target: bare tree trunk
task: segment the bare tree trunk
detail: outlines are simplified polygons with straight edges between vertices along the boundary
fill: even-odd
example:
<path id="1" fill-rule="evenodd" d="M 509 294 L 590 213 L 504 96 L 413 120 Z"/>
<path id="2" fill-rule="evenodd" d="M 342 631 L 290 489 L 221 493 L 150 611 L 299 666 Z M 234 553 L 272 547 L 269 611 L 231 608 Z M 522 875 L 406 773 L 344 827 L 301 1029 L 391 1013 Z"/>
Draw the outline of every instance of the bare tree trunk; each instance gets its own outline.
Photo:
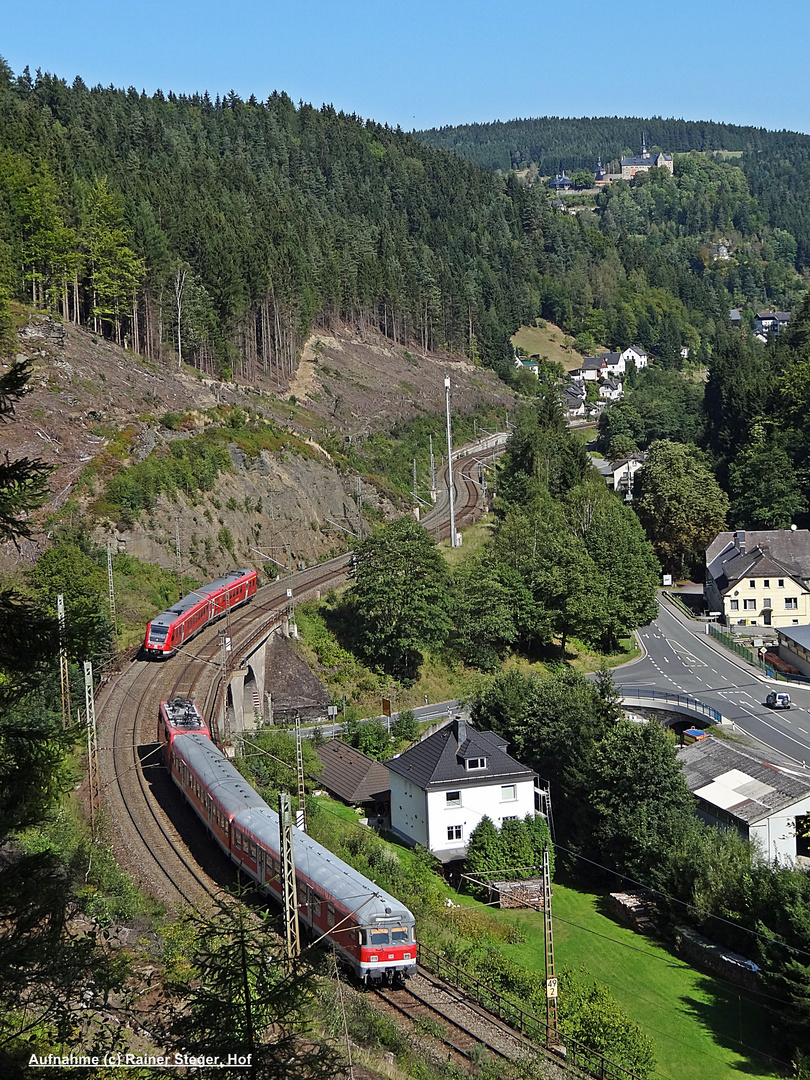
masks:
<path id="1" fill-rule="evenodd" d="M 178 361 L 178 370 L 182 365 L 182 345 L 181 324 L 183 300 L 183 294 L 187 271 L 178 266 L 175 274 L 174 283 L 174 288 L 176 304 L 177 320 L 177 339 Z"/>

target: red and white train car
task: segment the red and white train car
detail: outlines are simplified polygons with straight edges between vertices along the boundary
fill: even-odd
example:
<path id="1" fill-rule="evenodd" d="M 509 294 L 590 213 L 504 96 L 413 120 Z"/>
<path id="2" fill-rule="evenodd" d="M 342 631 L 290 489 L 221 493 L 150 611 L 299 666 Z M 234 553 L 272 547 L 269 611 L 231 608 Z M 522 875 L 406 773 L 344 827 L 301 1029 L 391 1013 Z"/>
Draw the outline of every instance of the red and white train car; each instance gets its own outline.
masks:
<path id="1" fill-rule="evenodd" d="M 362 981 L 389 981 L 415 972 L 417 952 L 414 916 L 404 905 L 297 828 L 292 829 L 300 921 L 313 938 L 328 936 L 346 963 Z M 281 901 L 279 818 L 212 742 L 200 715 L 198 727 L 181 727 L 173 717 L 192 704 L 183 700 L 160 705 L 159 737 L 173 780 L 221 848 L 244 873 L 251 877 L 264 892 Z"/>
<path id="2" fill-rule="evenodd" d="M 247 568 L 232 571 L 211 583 L 189 594 L 172 607 L 154 618 L 147 625 L 143 648 L 147 656 L 166 657 L 173 655 L 182 644 L 189 640 L 207 625 L 227 612 L 251 599 L 256 594 L 258 581 L 256 570 Z"/>

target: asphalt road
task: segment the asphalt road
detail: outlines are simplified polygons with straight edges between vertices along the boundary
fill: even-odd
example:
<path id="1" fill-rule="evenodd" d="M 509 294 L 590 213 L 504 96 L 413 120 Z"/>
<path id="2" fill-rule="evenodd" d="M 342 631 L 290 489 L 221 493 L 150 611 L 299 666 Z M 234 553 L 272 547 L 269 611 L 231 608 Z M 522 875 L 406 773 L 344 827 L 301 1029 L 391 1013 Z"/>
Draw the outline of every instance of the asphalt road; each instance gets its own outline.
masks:
<path id="1" fill-rule="evenodd" d="M 810 689 L 767 679 L 752 666 L 747 665 L 706 634 L 704 624 L 692 623 L 665 600 L 659 601 L 659 614 L 654 623 L 637 633 L 647 653 L 642 659 L 616 669 L 613 674 L 617 687 L 649 688 L 690 695 L 713 708 L 748 736 L 790 758 L 799 765 L 810 764 Z M 795 706 L 789 711 L 771 710 L 763 703 L 770 689 L 788 690 Z"/>

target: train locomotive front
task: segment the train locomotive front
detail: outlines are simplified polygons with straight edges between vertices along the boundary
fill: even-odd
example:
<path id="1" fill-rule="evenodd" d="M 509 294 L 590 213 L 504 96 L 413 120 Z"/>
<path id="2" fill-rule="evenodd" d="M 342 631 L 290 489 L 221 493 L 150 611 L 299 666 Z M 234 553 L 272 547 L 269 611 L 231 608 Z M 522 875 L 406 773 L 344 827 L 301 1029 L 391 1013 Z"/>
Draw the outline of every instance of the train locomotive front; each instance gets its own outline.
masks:
<path id="1" fill-rule="evenodd" d="M 257 591 L 258 578 L 255 570 L 246 568 L 232 571 L 217 580 L 194 591 L 181 599 L 171 608 L 156 616 L 147 624 L 143 646 L 144 655 L 154 658 L 164 658 L 174 655 L 180 646 L 198 633 L 211 622 L 251 599 Z"/>

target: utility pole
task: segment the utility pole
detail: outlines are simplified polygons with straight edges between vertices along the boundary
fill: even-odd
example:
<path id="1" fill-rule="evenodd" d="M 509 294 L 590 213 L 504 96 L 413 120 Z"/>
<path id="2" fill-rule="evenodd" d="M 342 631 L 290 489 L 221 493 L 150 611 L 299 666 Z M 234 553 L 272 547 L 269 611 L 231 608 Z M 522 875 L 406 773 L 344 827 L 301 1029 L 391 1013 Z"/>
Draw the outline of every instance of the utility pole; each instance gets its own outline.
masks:
<path id="1" fill-rule="evenodd" d="M 432 438 L 432 434 L 429 435 L 430 451 L 430 494 L 431 500 L 434 504 L 437 498 L 435 470 L 435 461 Z"/>
<path id="2" fill-rule="evenodd" d="M 292 966 L 293 962 L 300 954 L 300 936 L 298 914 L 297 891 L 295 873 L 291 807 L 289 792 L 279 792 L 279 822 L 283 913 L 285 933 L 287 965 Z"/>
<path id="3" fill-rule="evenodd" d="M 61 691 L 61 698 L 63 729 L 69 728 L 71 721 L 71 708 L 68 661 L 65 643 L 66 627 L 64 597 L 61 592 L 57 597 L 57 609 L 59 632 L 60 687 Z"/>
<path id="4" fill-rule="evenodd" d="M 300 718 L 300 712 L 295 713 L 296 768 L 298 792 L 298 808 L 296 812 L 296 825 L 301 831 L 306 832 L 306 795 L 304 781 L 304 775 Z"/>
<path id="5" fill-rule="evenodd" d="M 290 633 L 293 633 L 292 628 L 295 624 L 295 606 L 293 586 L 292 557 L 291 559 L 291 545 L 289 541 L 287 544 L 288 562 L 288 578 L 289 582 L 287 591 L 289 602 L 289 615 Z"/>
<path id="6" fill-rule="evenodd" d="M 223 745 L 231 745 L 231 731 L 227 695 L 227 655 L 231 648 L 231 639 L 228 624 L 226 620 L 226 627 L 220 630 L 218 635 L 220 647 L 220 662 L 221 672 L 220 677 L 223 690 L 222 702 L 223 712 Z"/>
<path id="7" fill-rule="evenodd" d="M 549 851 L 548 842 L 544 848 L 542 865 L 543 873 L 543 898 L 545 962 L 547 1045 L 558 1046 L 560 1041 L 557 1023 L 557 981 L 554 964 L 553 935 L 551 905 L 552 896 Z"/>
<path id="8" fill-rule="evenodd" d="M 364 532 L 362 508 L 363 499 L 362 490 L 362 484 L 361 477 L 357 476 L 357 490 L 356 499 L 359 515 L 359 532 L 361 543 L 364 538 Z"/>
<path id="9" fill-rule="evenodd" d="M 175 536 L 176 558 L 176 572 L 178 592 L 178 599 L 182 598 L 183 593 L 182 588 L 182 564 L 180 542 L 180 538 L 179 517 L 175 517 Z"/>
<path id="10" fill-rule="evenodd" d="M 448 485 L 450 516 L 451 545 L 454 549 L 457 545 L 457 539 L 455 523 L 453 474 L 452 467 L 452 441 L 450 407 L 450 378 L 447 374 L 444 381 L 446 396 L 446 427 L 448 462 Z"/>
<path id="11" fill-rule="evenodd" d="M 417 464 L 415 456 L 413 459 L 413 492 L 414 502 L 418 502 L 417 489 Z"/>
<path id="12" fill-rule="evenodd" d="M 100 785 L 99 780 L 97 726 L 94 701 L 93 674 L 92 663 L 86 660 L 83 666 L 84 670 L 85 692 L 85 708 L 87 735 L 90 823 L 91 833 L 94 839 L 96 835 L 97 821 L 100 810 Z"/>
<path id="13" fill-rule="evenodd" d="M 112 550 L 111 541 L 108 541 L 107 548 L 108 590 L 109 588 L 109 610 L 114 642 L 117 650 L 117 622 L 115 598 L 113 570 L 112 563 Z"/>

